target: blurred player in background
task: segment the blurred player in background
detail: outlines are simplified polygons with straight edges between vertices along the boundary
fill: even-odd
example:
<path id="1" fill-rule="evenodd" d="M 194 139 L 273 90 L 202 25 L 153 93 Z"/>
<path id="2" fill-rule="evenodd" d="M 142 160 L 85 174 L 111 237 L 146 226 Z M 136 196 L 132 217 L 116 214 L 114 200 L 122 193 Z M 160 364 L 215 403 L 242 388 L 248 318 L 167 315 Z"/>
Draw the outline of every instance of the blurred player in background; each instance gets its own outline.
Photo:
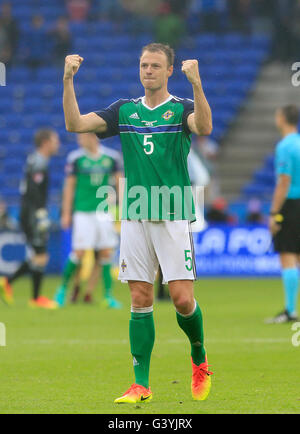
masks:
<path id="1" fill-rule="evenodd" d="M 48 168 L 50 158 L 58 152 L 59 144 L 59 138 L 56 132 L 51 129 L 43 129 L 36 132 L 35 139 L 36 151 L 28 156 L 25 172 L 25 178 L 21 184 L 21 203 L 20 220 L 21 228 L 24 232 L 29 249 L 29 257 L 25 260 L 14 274 L 8 278 L 2 278 L 0 286 L 0 295 L 9 303 L 13 303 L 11 284 L 20 277 L 30 272 L 32 280 L 32 288 L 33 296 L 29 303 L 30 307 L 35 307 L 47 309 L 53 309 L 57 307 L 56 303 L 49 299 L 40 295 L 42 282 L 48 261 L 47 244 L 49 236 L 50 222 L 48 218 L 47 208 L 48 186 L 49 181 Z"/>
<path id="2" fill-rule="evenodd" d="M 203 400 L 207 398 L 212 384 L 204 344 L 204 337 L 202 313 L 195 299 L 193 281 L 195 280 L 194 253 L 190 229 L 190 222 L 195 220 L 194 208 L 191 204 L 192 192 L 187 167 L 187 158 L 191 144 L 191 132 L 200 135 L 209 135 L 212 130 L 212 118 L 211 111 L 203 90 L 197 60 L 187 60 L 182 63 L 182 70 L 193 87 L 194 101 L 173 96 L 168 91 L 168 80 L 173 75 L 174 52 L 170 47 L 162 44 L 151 44 L 143 48 L 140 60 L 140 80 L 145 89 L 145 96 L 134 100 L 123 99 L 114 103 L 106 109 L 81 116 L 76 98 L 73 79 L 84 59 L 78 55 L 67 56 L 64 75 L 64 97 L 63 101 L 66 126 L 69 131 L 78 132 L 94 131 L 102 138 L 118 135 L 121 137 L 124 162 L 125 176 L 127 183 L 124 199 L 121 230 L 120 267 L 119 279 L 129 283 L 132 305 L 129 335 L 135 375 L 135 382 L 121 397 L 116 399 L 115 403 L 132 403 L 150 401 L 152 397 L 149 381 L 150 361 L 155 339 L 153 311 L 154 291 L 153 287 L 159 263 L 165 280 L 169 285 L 170 295 L 176 308 L 178 324 L 191 342 L 192 370 L 192 395 L 195 400 Z M 163 210 L 148 200 L 142 213 L 134 217 L 130 212 L 135 203 L 134 189 L 146 191 L 145 198 L 151 198 L 151 192 L 155 186 L 164 187 L 179 187 L 181 204 L 185 203 L 188 195 L 190 205 L 187 212 L 176 211 L 172 205 Z"/>
<path id="3" fill-rule="evenodd" d="M 81 291 L 82 282 L 86 280 L 85 292 L 83 296 L 83 302 L 89 304 L 93 304 L 93 294 L 98 283 L 101 271 L 101 266 L 98 259 L 98 251 L 97 250 L 93 251 L 86 251 L 81 263 L 81 267 L 77 267 L 76 273 L 73 279 L 73 289 L 70 296 L 70 303 L 76 304 L 79 299 Z M 86 264 L 83 263 L 86 262 Z"/>
<path id="4" fill-rule="evenodd" d="M 121 308 L 120 303 L 112 297 L 112 291 L 113 280 L 111 273 L 111 266 L 113 250 L 118 245 L 118 239 L 114 227 L 112 217 L 104 212 L 98 212 L 99 199 L 97 195 L 98 189 L 103 186 L 113 185 L 118 186 L 122 168 L 120 156 L 117 152 L 100 145 L 98 137 L 93 133 L 86 133 L 77 135 L 81 149 L 70 153 L 67 160 L 66 173 L 66 178 L 63 195 L 62 212 L 62 229 L 68 229 L 73 223 L 72 250 L 64 269 L 62 282 L 55 295 L 55 300 L 61 307 L 65 305 L 68 286 L 71 280 L 75 275 L 80 266 L 84 253 L 88 250 L 97 250 L 97 262 L 101 265 L 104 290 L 104 304 L 111 308 Z"/>
<path id="5" fill-rule="evenodd" d="M 275 166 L 277 178 L 277 184 L 273 197 L 270 215 L 269 227 L 274 239 L 275 250 L 280 254 L 280 258 L 282 269 L 282 277 L 285 294 L 285 310 L 271 319 L 267 320 L 268 323 L 284 323 L 298 320 L 297 313 L 297 304 L 299 285 L 299 273 L 298 268 L 300 256 L 300 135 L 298 132 L 298 128 L 300 117 L 299 110 L 296 106 L 290 105 L 278 110 L 276 114 L 276 124 L 283 138 L 278 144 L 276 148 L 275 161 Z"/>

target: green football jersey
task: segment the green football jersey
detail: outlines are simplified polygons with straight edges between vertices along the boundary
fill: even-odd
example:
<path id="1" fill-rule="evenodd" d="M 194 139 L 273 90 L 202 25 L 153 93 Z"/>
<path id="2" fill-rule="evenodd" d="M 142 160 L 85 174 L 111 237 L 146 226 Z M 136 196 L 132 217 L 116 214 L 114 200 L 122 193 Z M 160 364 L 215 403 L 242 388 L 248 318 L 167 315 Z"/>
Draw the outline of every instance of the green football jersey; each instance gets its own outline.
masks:
<path id="1" fill-rule="evenodd" d="M 125 183 L 125 189 L 122 218 L 132 220 L 195 220 L 194 204 L 187 164 L 187 159 L 191 144 L 191 133 L 188 127 L 187 118 L 194 110 L 194 104 L 192 100 L 178 98 L 171 95 L 165 102 L 154 108 L 148 107 L 145 102 L 145 97 L 131 100 L 120 100 L 105 109 L 95 113 L 107 122 L 107 133 L 99 135 L 100 139 L 120 134 L 124 161 Z"/>
<path id="2" fill-rule="evenodd" d="M 122 170 L 122 165 L 119 153 L 101 145 L 98 156 L 93 156 L 83 149 L 76 150 L 70 153 L 67 158 L 66 173 L 67 176 L 76 176 L 76 183 L 73 207 L 73 211 L 90 212 L 95 212 L 101 200 L 97 197 L 97 192 L 100 187 L 112 185 L 112 175 Z"/>

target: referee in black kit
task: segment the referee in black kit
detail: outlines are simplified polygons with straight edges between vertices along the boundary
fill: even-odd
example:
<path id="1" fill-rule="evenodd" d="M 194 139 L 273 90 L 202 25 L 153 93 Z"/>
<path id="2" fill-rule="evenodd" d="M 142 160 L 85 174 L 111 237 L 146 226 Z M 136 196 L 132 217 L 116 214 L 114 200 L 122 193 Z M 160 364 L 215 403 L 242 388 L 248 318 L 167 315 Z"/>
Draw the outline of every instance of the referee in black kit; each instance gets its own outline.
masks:
<path id="1" fill-rule="evenodd" d="M 268 323 L 282 323 L 298 321 L 297 311 L 297 307 L 299 284 L 299 273 L 298 268 L 300 256 L 300 135 L 298 131 L 298 127 L 300 119 L 300 113 L 298 108 L 293 105 L 288 105 L 276 111 L 276 124 L 282 136 L 282 140 L 278 144 L 276 148 L 275 159 L 275 166 L 277 179 L 277 183 L 272 202 L 269 225 L 270 229 L 273 236 L 275 249 L 280 255 L 280 259 L 282 270 L 282 277 L 285 296 L 285 306 L 284 310 L 273 318 L 266 321 Z"/>
<path id="2" fill-rule="evenodd" d="M 59 138 L 57 133 L 51 129 L 42 129 L 36 132 L 34 139 L 36 148 L 34 152 L 28 156 L 25 169 L 25 176 L 21 184 L 21 199 L 20 222 L 21 228 L 25 235 L 29 250 L 28 258 L 24 261 L 14 274 L 8 278 L 1 278 L 0 283 L 0 294 L 5 302 L 9 304 L 13 304 L 13 300 L 11 284 L 20 277 L 25 274 L 30 273 L 32 280 L 32 288 L 33 294 L 32 298 L 29 302 L 30 307 L 37 308 L 52 309 L 56 309 L 56 303 L 40 295 L 42 282 L 46 266 L 48 262 L 47 245 L 50 227 L 47 210 L 48 184 L 48 167 L 50 158 L 57 153 L 59 146 Z"/>

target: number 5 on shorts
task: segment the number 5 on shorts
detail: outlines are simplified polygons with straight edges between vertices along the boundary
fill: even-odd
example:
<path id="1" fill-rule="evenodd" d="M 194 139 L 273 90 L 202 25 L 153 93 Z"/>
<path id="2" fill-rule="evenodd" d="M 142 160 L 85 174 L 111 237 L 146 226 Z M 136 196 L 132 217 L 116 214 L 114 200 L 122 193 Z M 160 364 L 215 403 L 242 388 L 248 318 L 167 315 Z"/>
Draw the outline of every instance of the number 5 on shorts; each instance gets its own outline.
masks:
<path id="1" fill-rule="evenodd" d="M 189 266 L 187 263 L 185 266 L 188 271 L 192 271 L 193 267 L 193 262 L 191 254 L 191 250 L 185 250 L 185 261 L 186 263 L 189 262 Z"/>

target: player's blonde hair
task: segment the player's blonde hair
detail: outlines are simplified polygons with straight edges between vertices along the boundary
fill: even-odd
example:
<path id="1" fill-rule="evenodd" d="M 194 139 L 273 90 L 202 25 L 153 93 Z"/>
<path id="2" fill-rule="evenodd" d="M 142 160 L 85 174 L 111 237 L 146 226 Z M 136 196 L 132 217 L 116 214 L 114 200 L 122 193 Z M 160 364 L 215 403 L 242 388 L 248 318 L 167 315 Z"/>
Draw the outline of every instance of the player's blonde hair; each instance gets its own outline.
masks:
<path id="1" fill-rule="evenodd" d="M 162 52 L 166 55 L 168 63 L 168 66 L 173 66 L 174 64 L 175 57 L 175 53 L 173 49 L 168 45 L 160 43 L 152 43 L 143 47 L 142 50 L 141 56 L 143 55 L 145 51 L 148 51 L 153 53 L 156 52 Z"/>

